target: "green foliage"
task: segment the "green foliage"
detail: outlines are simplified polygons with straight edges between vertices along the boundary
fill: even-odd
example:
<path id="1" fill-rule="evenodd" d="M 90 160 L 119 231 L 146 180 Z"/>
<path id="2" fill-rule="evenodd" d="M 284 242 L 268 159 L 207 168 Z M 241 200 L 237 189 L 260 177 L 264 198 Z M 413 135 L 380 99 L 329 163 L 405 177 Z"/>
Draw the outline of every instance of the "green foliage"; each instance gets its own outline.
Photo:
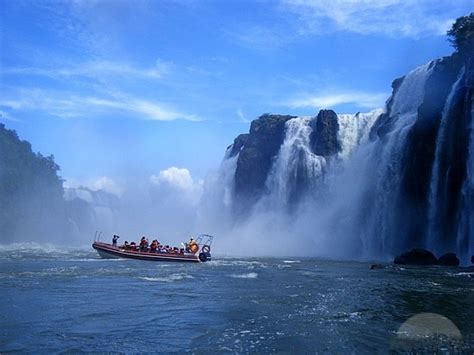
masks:
<path id="1" fill-rule="evenodd" d="M 458 18 L 447 33 L 448 39 L 458 52 L 470 55 L 474 54 L 474 12 L 469 15 Z"/>
<path id="2" fill-rule="evenodd" d="M 26 238 L 35 240 L 35 237 L 31 238 L 31 234 L 37 237 L 57 233 L 61 233 L 59 224 L 65 221 L 64 215 L 64 206 L 62 181 L 57 174 L 59 167 L 54 161 L 54 156 L 45 157 L 32 151 L 30 143 L 20 140 L 15 131 L 6 129 L 4 125 L 0 123 L 0 242 L 6 242 Z"/>

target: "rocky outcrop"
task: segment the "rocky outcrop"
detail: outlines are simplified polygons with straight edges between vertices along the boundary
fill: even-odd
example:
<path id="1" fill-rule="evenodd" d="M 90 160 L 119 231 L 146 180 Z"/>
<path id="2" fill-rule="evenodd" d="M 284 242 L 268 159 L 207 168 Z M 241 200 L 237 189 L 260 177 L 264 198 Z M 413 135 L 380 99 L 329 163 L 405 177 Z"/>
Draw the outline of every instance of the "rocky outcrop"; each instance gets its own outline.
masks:
<path id="1" fill-rule="evenodd" d="M 228 155 L 226 156 L 229 158 L 234 157 L 239 154 L 245 145 L 248 139 L 249 135 L 250 134 L 241 134 L 234 139 L 234 143 L 227 148 Z"/>
<path id="2" fill-rule="evenodd" d="M 369 137 L 372 141 L 378 138 L 382 138 L 386 134 L 392 129 L 392 122 L 390 118 L 390 114 L 395 94 L 399 89 L 405 77 L 404 76 L 394 80 L 391 85 L 392 89 L 392 94 L 386 103 L 386 110 L 377 120 L 372 127 Z"/>
<path id="3" fill-rule="evenodd" d="M 237 148 L 240 144 L 241 148 L 237 163 L 234 181 L 235 183 L 235 194 L 239 200 L 254 201 L 260 196 L 264 190 L 266 180 L 272 165 L 273 160 L 277 154 L 284 139 L 285 133 L 285 123 L 296 116 L 264 114 L 257 119 L 252 121 L 249 134 L 238 139 L 236 149 L 232 148 L 233 152 L 237 152 Z"/>
<path id="4" fill-rule="evenodd" d="M 316 118 L 311 121 L 310 125 L 312 128 L 312 132 L 310 135 L 310 142 L 311 148 L 314 154 L 326 157 L 332 156 L 338 153 L 341 149 L 338 139 L 338 133 L 339 127 L 337 114 L 332 110 L 321 110 L 318 114 Z"/>
<path id="5" fill-rule="evenodd" d="M 437 258 L 429 251 L 421 248 L 415 248 L 407 252 L 402 254 L 398 256 L 394 259 L 394 264 L 411 265 L 436 265 L 438 262 Z"/>
<path id="6" fill-rule="evenodd" d="M 248 205 L 256 201 L 265 192 L 265 185 L 272 165 L 285 139 L 286 122 L 297 116 L 265 114 L 252 122 L 249 133 L 240 135 L 235 139 L 233 144 L 227 148 L 227 158 L 238 156 L 237 165 L 234 180 L 234 192 L 240 204 Z M 309 123 L 312 130 L 309 137 L 311 151 L 316 155 L 328 158 L 337 154 L 341 149 L 338 139 L 338 133 L 339 127 L 337 114 L 331 110 L 321 110 Z M 301 186 L 294 186 L 289 189 L 301 192 Z"/>
<path id="7" fill-rule="evenodd" d="M 425 249 L 415 248 L 398 256 L 394 260 L 394 264 L 409 265 L 430 265 L 453 266 L 459 266 L 460 261 L 456 254 L 451 252 L 443 254 L 438 260 L 434 254 L 429 251 Z"/>
<path id="8" fill-rule="evenodd" d="M 459 266 L 460 262 L 459 258 L 457 257 L 455 253 L 446 253 L 441 256 L 438 261 L 439 265 L 448 266 Z"/>

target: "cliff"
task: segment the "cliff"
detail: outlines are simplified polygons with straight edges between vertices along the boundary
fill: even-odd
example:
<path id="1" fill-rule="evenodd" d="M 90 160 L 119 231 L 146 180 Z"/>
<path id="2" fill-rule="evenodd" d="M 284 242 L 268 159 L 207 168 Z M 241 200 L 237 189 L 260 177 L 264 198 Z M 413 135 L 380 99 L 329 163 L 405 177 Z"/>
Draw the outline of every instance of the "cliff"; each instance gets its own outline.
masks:
<path id="1" fill-rule="evenodd" d="M 29 143 L 19 139 L 15 131 L 6 129 L 4 125 L 0 123 L 0 242 L 6 242 L 26 240 L 36 240 L 47 237 L 51 240 L 58 237 L 67 230 L 67 221 L 64 210 L 62 180 L 58 175 L 59 167 L 54 161 L 54 156 L 45 157 L 38 153 L 33 152 Z"/>
<path id="2" fill-rule="evenodd" d="M 281 205 L 298 203 L 300 196 L 311 196 L 312 202 L 304 208 L 313 208 L 314 216 L 324 215 L 325 224 L 334 239 L 348 241 L 356 253 L 375 256 L 388 255 L 393 256 L 412 247 L 424 247 L 439 253 L 454 251 L 466 260 L 467 255 L 474 252 L 474 34 L 460 26 L 455 36 L 464 36 L 462 41 L 456 41 L 456 53 L 428 63 L 393 81 L 392 92 L 382 114 L 337 115 L 333 110 L 323 110 L 310 119 L 285 115 L 265 115 L 252 122 L 249 133 L 238 137 L 229 148 L 227 156 L 237 158 L 237 165 L 234 175 L 234 211 L 246 211 L 251 219 L 251 207 L 267 198 L 264 210 L 275 210 Z M 460 20 L 474 29 L 474 14 Z M 328 234 L 318 226 L 315 222 L 314 229 Z M 364 153 L 353 155 L 360 148 Z"/>

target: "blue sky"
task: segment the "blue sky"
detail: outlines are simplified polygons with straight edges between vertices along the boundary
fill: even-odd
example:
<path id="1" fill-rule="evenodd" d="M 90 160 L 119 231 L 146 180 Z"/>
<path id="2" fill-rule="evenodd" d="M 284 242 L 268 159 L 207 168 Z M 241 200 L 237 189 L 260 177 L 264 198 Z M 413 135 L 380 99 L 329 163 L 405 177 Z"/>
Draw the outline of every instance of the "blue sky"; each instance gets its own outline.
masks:
<path id="1" fill-rule="evenodd" d="M 452 52 L 444 34 L 455 18 L 473 11 L 472 0 L 433 1 L 391 0 L 369 1 L 308 0 L 238 1 L 184 1 L 107 0 L 41 1 L 3 0 L 1 8 L 0 89 L 0 120 L 32 143 L 34 150 L 55 155 L 63 177 L 71 181 L 86 182 L 106 176 L 112 179 L 147 177 L 171 166 L 188 168 L 196 179 L 204 177 L 209 170 L 217 167 L 226 148 L 237 134 L 248 131 L 249 122 L 264 112 L 315 115 L 320 108 L 331 108 L 341 113 L 352 113 L 381 107 L 388 97 L 393 79 L 432 59 Z"/>

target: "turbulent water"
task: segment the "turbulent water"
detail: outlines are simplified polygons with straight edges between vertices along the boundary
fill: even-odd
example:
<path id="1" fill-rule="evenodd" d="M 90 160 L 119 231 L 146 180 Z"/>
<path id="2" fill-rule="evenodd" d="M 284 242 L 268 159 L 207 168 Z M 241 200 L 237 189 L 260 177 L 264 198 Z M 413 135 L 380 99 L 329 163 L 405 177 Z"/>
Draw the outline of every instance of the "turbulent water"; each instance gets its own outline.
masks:
<path id="1" fill-rule="evenodd" d="M 143 262 L 131 260 L 102 260 L 89 248 L 64 250 L 35 245 L 17 245 L 0 249 L 0 272 L 2 301 L 0 307 L 0 351 L 47 352 L 107 351 L 128 352 L 180 351 L 205 352 L 266 352 L 271 351 L 294 352 L 382 352 L 414 342 L 418 349 L 443 349 L 469 352 L 474 350 L 474 270 L 455 268 L 398 268 L 388 267 L 371 271 L 367 263 L 329 261 L 314 259 L 238 259 L 218 258 L 206 264 L 174 264 Z M 416 328 L 410 336 L 400 326 L 411 317 L 427 311 L 449 318 L 460 331 L 462 339 L 447 338 L 441 334 L 453 334 L 440 324 L 437 334 L 416 339 Z"/>

